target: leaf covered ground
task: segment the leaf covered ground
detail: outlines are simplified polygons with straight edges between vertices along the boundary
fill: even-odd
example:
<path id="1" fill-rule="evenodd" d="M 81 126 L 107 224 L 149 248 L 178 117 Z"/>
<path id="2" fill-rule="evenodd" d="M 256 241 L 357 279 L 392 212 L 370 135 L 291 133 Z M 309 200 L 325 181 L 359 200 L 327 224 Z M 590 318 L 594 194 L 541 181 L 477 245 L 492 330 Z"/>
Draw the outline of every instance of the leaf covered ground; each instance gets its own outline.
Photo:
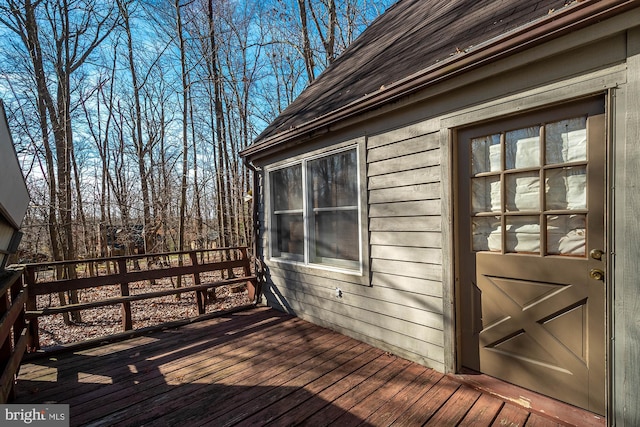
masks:
<path id="1" fill-rule="evenodd" d="M 42 348 L 77 342 L 109 335 L 123 331 L 122 316 L 122 306 L 119 304 L 80 311 L 80 321 L 73 321 L 66 325 L 62 314 L 43 316 L 38 319 L 39 339 Z M 197 316 L 195 292 L 187 292 L 180 295 L 179 299 L 174 295 L 131 302 L 131 306 L 134 330 L 163 323 Z M 223 310 L 250 304 L 245 285 L 232 285 L 209 290 L 206 306 L 206 313 Z M 120 296 L 120 287 L 116 285 L 108 285 L 78 290 L 78 298 L 81 303 L 92 302 Z M 163 278 L 152 283 L 148 281 L 129 283 L 129 295 L 135 295 L 176 288 L 176 278 Z M 60 306 L 59 294 L 38 296 L 37 309 Z M 201 273 L 202 284 L 220 279 L 220 272 Z M 193 285 L 191 277 L 183 277 L 182 287 Z"/>

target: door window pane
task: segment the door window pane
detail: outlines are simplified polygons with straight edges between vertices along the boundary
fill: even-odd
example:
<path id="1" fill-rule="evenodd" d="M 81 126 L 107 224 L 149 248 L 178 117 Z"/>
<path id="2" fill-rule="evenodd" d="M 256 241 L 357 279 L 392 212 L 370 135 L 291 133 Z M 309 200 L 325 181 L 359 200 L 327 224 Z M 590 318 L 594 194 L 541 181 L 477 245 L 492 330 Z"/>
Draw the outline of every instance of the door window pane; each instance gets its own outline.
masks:
<path id="1" fill-rule="evenodd" d="M 545 183 L 546 199 L 546 209 L 551 210 L 566 209 L 570 210 L 583 209 L 587 209 L 586 167 L 569 167 L 565 168 L 551 169 L 546 171 Z"/>
<path id="2" fill-rule="evenodd" d="M 486 172 L 500 171 L 502 167 L 500 138 L 500 134 L 496 134 L 488 136 L 472 139 L 471 143 L 472 157 L 471 155 L 472 167 L 472 173 L 475 174 Z"/>
<path id="3" fill-rule="evenodd" d="M 553 255 L 561 255 L 586 256 L 586 215 L 549 215 L 547 218 L 547 253 Z"/>
<path id="4" fill-rule="evenodd" d="M 489 212 L 501 212 L 501 195 L 500 176 L 491 176 L 491 177 L 472 178 L 472 209 L 474 213 Z"/>
<path id="5" fill-rule="evenodd" d="M 586 256 L 587 165 L 587 116 L 581 116 L 470 139 L 471 169 L 471 214 L 472 250 L 477 251 L 497 251 L 552 255 Z M 568 211 L 581 211 L 571 216 Z M 540 220 L 545 219 L 543 230 Z M 547 246 L 541 248 L 542 241 Z"/>
<path id="6" fill-rule="evenodd" d="M 472 249 L 475 251 L 502 251 L 501 232 L 501 222 L 500 217 L 476 217 L 472 219 L 472 233 L 473 237 L 472 242 Z"/>
<path id="7" fill-rule="evenodd" d="M 548 124 L 545 126 L 546 138 L 546 164 L 554 164 L 587 160 L 587 142 L 586 117 L 580 117 Z"/>
<path id="8" fill-rule="evenodd" d="M 540 233 L 539 216 L 510 216 L 506 218 L 506 252 L 531 253 L 540 253 Z"/>
<path id="9" fill-rule="evenodd" d="M 506 210 L 511 212 L 516 211 L 536 211 L 540 209 L 540 186 L 539 171 L 522 173 L 511 174 L 506 177 Z"/>
<path id="10" fill-rule="evenodd" d="M 505 133 L 506 169 L 510 169 L 535 167 L 540 165 L 540 126 L 534 126 L 507 132 Z"/>

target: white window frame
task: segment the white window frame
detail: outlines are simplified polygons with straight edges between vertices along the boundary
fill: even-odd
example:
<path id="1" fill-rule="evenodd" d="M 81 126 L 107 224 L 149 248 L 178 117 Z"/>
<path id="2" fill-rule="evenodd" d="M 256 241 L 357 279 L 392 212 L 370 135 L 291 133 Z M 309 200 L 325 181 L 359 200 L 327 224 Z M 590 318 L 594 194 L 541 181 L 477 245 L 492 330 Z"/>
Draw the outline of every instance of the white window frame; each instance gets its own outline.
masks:
<path id="1" fill-rule="evenodd" d="M 361 174 L 362 162 L 359 144 L 352 143 L 346 146 L 296 158 L 292 161 L 267 168 L 269 241 L 269 260 L 272 261 L 326 270 L 338 271 L 350 274 L 362 275 L 364 270 L 363 252 L 364 253 L 362 208 Z M 357 212 L 358 248 L 358 260 L 354 261 L 334 258 L 320 258 L 320 262 L 311 260 L 311 252 L 314 244 L 311 240 L 313 222 L 311 218 L 315 210 L 353 210 L 354 206 L 312 209 L 310 201 L 310 185 L 308 177 L 308 162 L 346 152 L 355 150 L 356 161 L 357 199 L 355 208 Z M 273 193 L 275 189 L 273 183 L 272 173 L 292 166 L 298 166 L 302 168 L 301 172 L 303 200 L 302 212 L 303 216 L 303 250 L 304 256 L 280 251 L 280 256 L 273 255 L 279 252 L 276 247 L 278 239 L 277 234 L 276 211 L 274 211 L 274 198 Z M 329 263 L 321 263 L 322 259 Z M 277 213 L 288 213 L 283 211 Z"/>

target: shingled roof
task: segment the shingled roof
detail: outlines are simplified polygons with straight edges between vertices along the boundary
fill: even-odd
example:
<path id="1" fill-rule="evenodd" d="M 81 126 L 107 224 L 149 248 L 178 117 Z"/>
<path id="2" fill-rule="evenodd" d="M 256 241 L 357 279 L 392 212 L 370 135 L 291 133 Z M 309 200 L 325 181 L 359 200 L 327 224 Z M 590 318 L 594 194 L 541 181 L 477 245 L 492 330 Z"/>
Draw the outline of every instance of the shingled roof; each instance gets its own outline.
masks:
<path id="1" fill-rule="evenodd" d="M 242 154 L 246 156 L 282 141 L 284 134 L 294 138 L 312 130 L 313 124 L 346 108 L 355 111 L 375 94 L 401 84 L 409 78 L 445 63 L 451 63 L 495 39 L 503 39 L 518 30 L 538 21 L 553 21 L 555 17 L 566 16 L 571 9 L 584 9 L 589 5 L 599 4 L 600 13 L 616 1 L 516 0 L 400 0 L 374 21 L 349 48 L 311 84 L 276 118 Z"/>

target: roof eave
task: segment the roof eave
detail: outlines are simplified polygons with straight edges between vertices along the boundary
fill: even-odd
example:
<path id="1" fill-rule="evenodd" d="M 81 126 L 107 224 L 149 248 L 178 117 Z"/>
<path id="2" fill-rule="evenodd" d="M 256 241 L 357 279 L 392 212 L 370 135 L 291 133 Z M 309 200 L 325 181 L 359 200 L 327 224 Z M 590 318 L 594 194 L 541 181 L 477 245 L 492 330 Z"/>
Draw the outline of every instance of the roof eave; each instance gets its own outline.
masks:
<path id="1" fill-rule="evenodd" d="M 281 132 L 261 141 L 257 141 L 239 153 L 242 157 L 255 158 L 278 151 L 298 139 L 302 141 L 309 139 L 314 134 L 326 132 L 331 125 L 348 118 L 379 108 L 385 104 L 393 102 L 448 79 L 495 61 L 504 58 L 619 14 L 639 6 L 640 0 L 586 0 L 569 6 L 519 28 L 441 61 L 421 71 L 371 94 L 366 95 L 353 102 L 299 126 Z"/>

